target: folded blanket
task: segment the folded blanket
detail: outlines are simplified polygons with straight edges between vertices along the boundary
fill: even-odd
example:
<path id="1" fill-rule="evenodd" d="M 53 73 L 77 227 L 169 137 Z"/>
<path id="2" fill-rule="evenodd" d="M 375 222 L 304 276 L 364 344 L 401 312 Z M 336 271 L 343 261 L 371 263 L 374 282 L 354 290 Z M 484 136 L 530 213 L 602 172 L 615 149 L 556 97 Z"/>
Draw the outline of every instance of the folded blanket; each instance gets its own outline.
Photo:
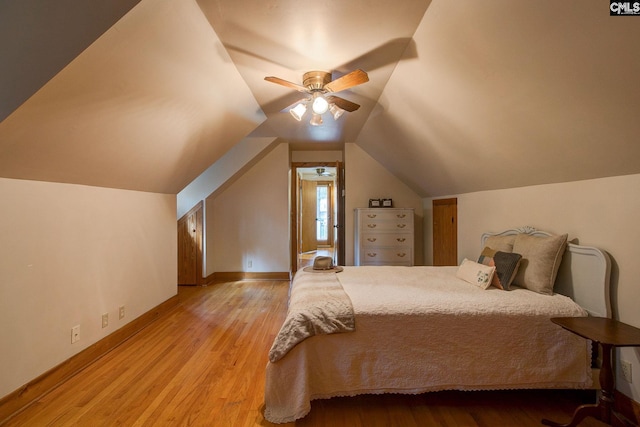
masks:
<path id="1" fill-rule="evenodd" d="M 355 330 L 355 323 L 353 307 L 351 301 L 336 277 L 336 273 L 314 273 L 298 271 L 291 286 L 288 312 L 285 320 L 269 352 L 269 359 L 272 363 L 277 361 L 300 342 L 307 338 L 315 335 L 351 332 Z"/>

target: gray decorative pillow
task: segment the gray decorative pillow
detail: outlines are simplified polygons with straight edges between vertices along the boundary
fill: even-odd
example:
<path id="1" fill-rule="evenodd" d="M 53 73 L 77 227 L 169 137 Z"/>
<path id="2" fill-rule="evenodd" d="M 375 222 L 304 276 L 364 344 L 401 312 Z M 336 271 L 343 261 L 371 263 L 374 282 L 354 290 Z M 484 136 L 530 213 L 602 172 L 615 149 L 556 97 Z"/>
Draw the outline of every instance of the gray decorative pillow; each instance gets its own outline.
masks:
<path id="1" fill-rule="evenodd" d="M 513 251 L 522 255 L 522 257 L 516 278 L 514 279 L 513 284 L 539 293 L 549 295 L 553 294 L 553 289 L 558 270 L 567 244 L 567 234 L 557 236 L 543 237 L 537 237 L 526 234 L 518 234 L 514 242 Z"/>
<path id="2" fill-rule="evenodd" d="M 510 253 L 514 251 L 513 248 L 516 237 L 514 233 L 513 235 L 497 236 L 492 236 L 488 237 L 485 241 L 485 245 L 497 251 L 500 251 Z"/>
<path id="3" fill-rule="evenodd" d="M 516 276 L 521 259 L 521 255 L 517 253 L 509 253 L 501 251 L 497 251 L 487 246 L 483 250 L 477 262 L 489 266 L 495 266 L 496 270 L 491 285 L 503 290 L 510 290 L 510 285 Z"/>

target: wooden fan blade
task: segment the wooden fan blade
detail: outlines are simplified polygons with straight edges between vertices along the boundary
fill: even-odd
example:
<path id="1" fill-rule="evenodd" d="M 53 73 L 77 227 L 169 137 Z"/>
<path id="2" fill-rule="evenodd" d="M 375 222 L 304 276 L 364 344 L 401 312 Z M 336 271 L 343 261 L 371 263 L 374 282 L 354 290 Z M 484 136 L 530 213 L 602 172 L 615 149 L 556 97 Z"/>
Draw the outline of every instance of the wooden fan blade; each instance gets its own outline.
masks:
<path id="1" fill-rule="evenodd" d="M 331 103 L 335 104 L 342 109 L 348 112 L 352 112 L 357 110 L 357 109 L 361 106 L 345 99 L 335 96 L 326 96 L 327 100 Z"/>
<path id="2" fill-rule="evenodd" d="M 300 85 L 281 79 L 281 78 L 269 76 L 270 77 L 265 77 L 264 80 L 284 86 L 302 92 L 307 92 L 307 90 L 304 86 Z"/>
<path id="3" fill-rule="evenodd" d="M 347 74 L 325 85 L 323 89 L 327 90 L 329 92 L 338 92 L 349 88 L 358 85 L 368 82 L 369 80 L 367 73 L 360 69 L 358 69 Z"/>

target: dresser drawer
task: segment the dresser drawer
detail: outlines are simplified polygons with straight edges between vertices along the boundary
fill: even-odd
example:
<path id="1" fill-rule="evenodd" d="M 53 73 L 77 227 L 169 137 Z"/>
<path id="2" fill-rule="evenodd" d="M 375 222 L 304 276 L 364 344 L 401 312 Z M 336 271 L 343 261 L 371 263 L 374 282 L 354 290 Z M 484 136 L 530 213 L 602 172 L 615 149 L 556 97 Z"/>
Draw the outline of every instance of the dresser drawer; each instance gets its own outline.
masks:
<path id="1" fill-rule="evenodd" d="M 372 211 L 363 212 L 362 217 L 363 220 L 376 220 L 380 221 L 395 220 L 406 221 L 413 220 L 413 216 L 412 211 L 400 210 L 386 210 L 383 208 Z"/>
<path id="2" fill-rule="evenodd" d="M 413 237 L 411 233 L 385 233 L 387 234 L 379 233 L 376 234 L 372 233 L 362 233 L 362 238 L 361 242 L 363 247 L 378 247 L 401 246 L 406 246 L 411 242 Z"/>
<path id="3" fill-rule="evenodd" d="M 361 224 L 361 232 L 365 232 L 374 230 L 381 231 L 413 231 L 413 218 L 398 220 L 394 220 L 374 219 L 364 218 Z"/>
<path id="4" fill-rule="evenodd" d="M 398 248 L 363 248 L 362 261 L 361 265 L 413 265 L 413 255 L 411 247 L 400 247 Z"/>

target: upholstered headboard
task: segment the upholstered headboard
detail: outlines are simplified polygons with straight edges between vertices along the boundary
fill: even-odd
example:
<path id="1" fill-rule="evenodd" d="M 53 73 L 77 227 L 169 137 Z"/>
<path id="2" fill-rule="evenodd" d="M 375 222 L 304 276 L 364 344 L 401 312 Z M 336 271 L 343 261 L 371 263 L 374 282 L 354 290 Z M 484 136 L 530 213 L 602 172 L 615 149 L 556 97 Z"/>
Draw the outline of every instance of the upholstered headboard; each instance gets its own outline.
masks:
<path id="1" fill-rule="evenodd" d="M 578 245 L 572 243 L 568 243 L 560 265 L 553 291 L 567 296 L 571 298 L 593 316 L 612 318 L 610 298 L 610 284 L 611 262 L 607 253 L 595 247 Z M 497 233 L 484 233 L 481 238 L 482 247 L 484 247 L 486 239 L 491 236 L 502 236 L 523 233 L 539 237 L 548 237 L 552 234 L 529 227 L 524 227 L 517 229 L 512 229 Z"/>

